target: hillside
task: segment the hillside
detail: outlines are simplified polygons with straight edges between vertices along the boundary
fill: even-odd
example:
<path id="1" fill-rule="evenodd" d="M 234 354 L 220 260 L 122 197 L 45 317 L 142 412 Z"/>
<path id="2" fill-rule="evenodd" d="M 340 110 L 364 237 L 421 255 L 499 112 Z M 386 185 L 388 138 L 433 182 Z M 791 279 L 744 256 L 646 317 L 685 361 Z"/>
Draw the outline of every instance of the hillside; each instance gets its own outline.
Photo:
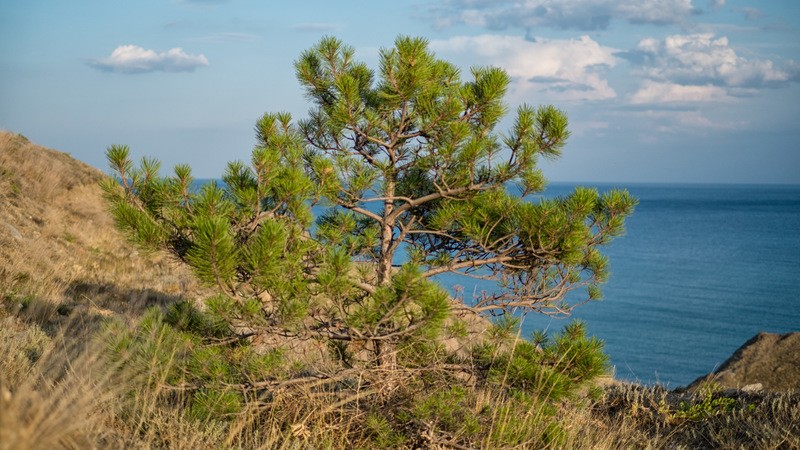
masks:
<path id="1" fill-rule="evenodd" d="M 153 306 L 167 307 L 184 298 L 193 303 L 209 294 L 186 269 L 163 254 L 146 255 L 132 247 L 116 229 L 97 185 L 105 174 L 63 153 L 43 148 L 14 133 L 0 132 L 0 368 L 0 450 L 68 448 L 326 448 L 330 449 L 387 448 L 800 448 L 800 396 L 790 393 L 726 393 L 700 386 L 695 393 L 676 393 L 657 388 L 617 383 L 586 384 L 579 394 L 546 404 L 535 398 L 548 396 L 535 386 L 514 395 L 468 376 L 444 378 L 407 376 L 409 386 L 402 386 L 378 407 L 368 411 L 368 392 L 356 390 L 348 402 L 332 402 L 355 385 L 354 379 L 342 377 L 329 393 L 314 385 L 323 378 L 308 370 L 280 384 L 271 379 L 254 381 L 277 386 L 274 397 L 260 396 L 245 404 L 241 412 L 198 419 L 198 410 L 185 407 L 189 400 L 179 383 L 165 381 L 179 349 L 214 356 L 220 342 L 196 345 L 145 310 Z M 277 360 L 288 366 L 263 370 L 288 373 L 294 365 L 266 354 L 248 355 L 245 346 L 234 346 L 230 354 L 243 361 L 246 356 L 266 366 Z M 286 348 L 286 353 L 301 354 L 320 363 L 330 349 Z M 290 392 L 291 386 L 310 380 L 309 387 Z M 187 339 L 188 348 L 174 344 L 178 339 Z M 471 327 L 485 331 L 485 322 Z M 222 364 L 207 366 L 219 372 Z M 445 344 L 463 344 L 460 339 Z M 511 339 L 512 348 L 521 341 Z"/>
<path id="2" fill-rule="evenodd" d="M 800 391 L 800 332 L 781 334 L 766 333 L 762 332 L 750 339 L 734 352 L 732 356 L 713 372 L 699 378 L 688 386 L 689 390 L 697 389 L 707 383 L 715 383 L 724 388 L 733 389 L 749 386 L 774 392 L 789 391 Z"/>
<path id="3" fill-rule="evenodd" d="M 192 275 L 162 255 L 142 255 L 114 228 L 113 221 L 107 212 L 98 183 L 104 173 L 63 153 L 41 147 L 14 133 L 0 132 L 0 245 L 0 295 L 36 298 L 64 311 L 73 307 L 84 308 L 100 315 L 137 313 L 149 305 L 165 302 L 198 290 Z"/>

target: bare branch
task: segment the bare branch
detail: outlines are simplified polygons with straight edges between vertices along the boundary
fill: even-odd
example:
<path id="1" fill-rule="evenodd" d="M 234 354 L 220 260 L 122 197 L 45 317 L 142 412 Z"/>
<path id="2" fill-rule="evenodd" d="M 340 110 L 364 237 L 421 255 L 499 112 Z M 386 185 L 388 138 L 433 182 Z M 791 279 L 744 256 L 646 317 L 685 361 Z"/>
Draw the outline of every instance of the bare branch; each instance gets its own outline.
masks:
<path id="1" fill-rule="evenodd" d="M 400 206 L 395 209 L 393 214 L 396 217 L 412 208 L 434 200 L 450 197 L 469 192 L 479 192 L 487 189 L 490 187 L 485 183 L 470 183 L 470 185 L 457 188 L 452 188 L 440 189 L 436 192 L 411 200 Z"/>
<path id="2" fill-rule="evenodd" d="M 428 278 L 442 273 L 451 272 L 455 272 L 460 269 L 471 268 L 476 268 L 482 266 L 510 261 L 514 259 L 513 256 L 503 255 L 490 258 L 482 259 L 474 259 L 431 269 L 422 274 L 423 277 Z"/>
<path id="3" fill-rule="evenodd" d="M 354 212 L 358 213 L 375 221 L 380 224 L 384 224 L 384 218 L 375 213 L 360 207 L 350 204 L 341 204 L 341 206 Z"/>

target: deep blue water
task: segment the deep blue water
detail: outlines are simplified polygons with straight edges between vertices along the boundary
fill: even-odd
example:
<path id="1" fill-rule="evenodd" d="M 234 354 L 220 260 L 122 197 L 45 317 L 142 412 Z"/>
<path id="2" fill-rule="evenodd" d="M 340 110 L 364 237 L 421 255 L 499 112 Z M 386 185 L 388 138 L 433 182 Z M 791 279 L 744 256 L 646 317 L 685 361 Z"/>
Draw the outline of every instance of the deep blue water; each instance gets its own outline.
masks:
<path id="1" fill-rule="evenodd" d="M 623 186 L 640 200 L 634 215 L 627 221 L 627 234 L 613 242 L 606 252 L 611 261 L 611 278 L 604 288 L 604 300 L 577 307 L 573 317 L 585 320 L 589 333 L 604 340 L 617 378 L 651 384 L 658 383 L 673 387 L 685 385 L 718 366 L 749 338 L 761 331 L 784 333 L 800 329 L 800 186 L 706 185 L 634 185 Z M 530 314 L 524 320 L 523 331 L 526 335 L 535 329 L 559 330 L 566 321 Z M 571 191 L 574 185 L 554 184 L 546 192 L 547 196 L 563 195 Z M 466 293 L 473 292 L 474 282 L 460 279 Z M 596 185 L 602 192 L 613 186 Z"/>

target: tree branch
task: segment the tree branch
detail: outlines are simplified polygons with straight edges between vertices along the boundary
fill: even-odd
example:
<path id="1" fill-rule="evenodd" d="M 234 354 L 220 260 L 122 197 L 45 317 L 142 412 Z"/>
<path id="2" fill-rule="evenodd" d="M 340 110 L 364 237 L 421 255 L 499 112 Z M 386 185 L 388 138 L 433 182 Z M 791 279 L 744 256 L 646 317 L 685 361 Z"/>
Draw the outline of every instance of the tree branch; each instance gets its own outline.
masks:
<path id="1" fill-rule="evenodd" d="M 398 207 L 394 210 L 393 215 L 396 217 L 412 208 L 434 200 L 449 197 L 468 192 L 479 192 L 488 189 L 487 183 L 470 183 L 470 185 L 457 188 L 447 188 L 443 189 L 439 188 L 438 191 L 424 196 L 413 199 Z"/>
<path id="2" fill-rule="evenodd" d="M 450 272 L 454 272 L 460 269 L 471 268 L 476 268 L 490 264 L 501 263 L 513 260 L 513 256 L 504 255 L 485 259 L 476 259 L 457 263 L 428 270 L 421 275 L 426 278 L 428 278 L 443 273 Z"/>

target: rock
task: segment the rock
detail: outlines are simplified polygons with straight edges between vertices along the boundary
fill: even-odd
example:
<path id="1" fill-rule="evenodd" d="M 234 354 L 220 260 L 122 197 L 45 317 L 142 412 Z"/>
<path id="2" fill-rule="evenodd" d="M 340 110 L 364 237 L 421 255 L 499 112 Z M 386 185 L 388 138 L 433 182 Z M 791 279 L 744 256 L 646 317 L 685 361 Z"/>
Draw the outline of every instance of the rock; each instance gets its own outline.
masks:
<path id="1" fill-rule="evenodd" d="M 762 391 L 763 391 L 763 385 L 760 383 L 752 383 L 754 384 L 749 384 L 741 388 L 742 391 L 746 393 L 758 393 Z"/>
<path id="2" fill-rule="evenodd" d="M 727 360 L 715 371 L 692 382 L 686 389 L 693 391 L 703 384 L 710 382 L 716 383 L 723 389 L 736 389 L 748 393 L 756 393 L 764 391 L 775 392 L 800 391 L 800 332 L 777 334 L 762 332 L 753 337 L 744 344 Z"/>

